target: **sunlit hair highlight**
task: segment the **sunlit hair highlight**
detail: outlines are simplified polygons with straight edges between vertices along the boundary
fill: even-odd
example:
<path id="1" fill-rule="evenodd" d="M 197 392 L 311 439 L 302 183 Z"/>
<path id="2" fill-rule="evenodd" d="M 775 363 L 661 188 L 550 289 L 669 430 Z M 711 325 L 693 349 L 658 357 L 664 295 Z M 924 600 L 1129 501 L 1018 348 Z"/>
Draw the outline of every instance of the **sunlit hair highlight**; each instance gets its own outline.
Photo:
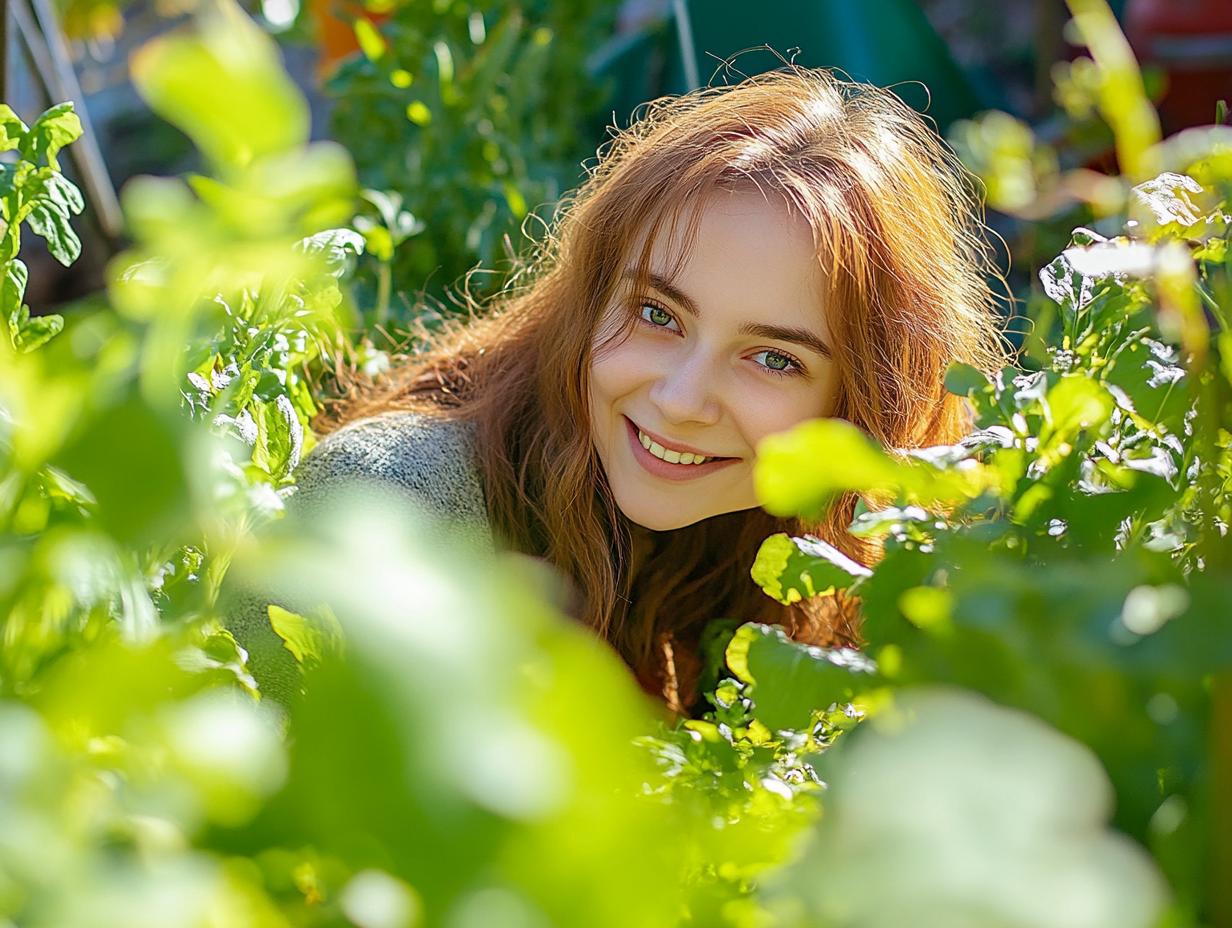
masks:
<path id="1" fill-rule="evenodd" d="M 479 466 L 493 529 L 504 546 L 548 559 L 574 582 L 576 615 L 615 647 L 647 687 L 679 704 L 691 701 L 697 672 L 696 644 L 707 620 L 724 617 L 781 623 L 799 640 L 817 643 L 858 643 L 857 605 L 837 595 L 785 606 L 768 599 L 750 580 L 749 569 L 762 539 L 775 532 L 814 533 L 866 564 L 881 557 L 877 545 L 847 533 L 857 498 L 842 496 L 821 523 L 775 518 L 758 509 L 720 515 L 679 530 L 654 534 L 655 550 L 635 576 L 630 574 L 631 527 L 615 503 L 591 440 L 588 408 L 589 370 L 597 333 L 608 309 L 631 284 L 621 276 L 632 265 L 634 293 L 645 290 L 654 242 L 680 221 L 691 239 L 706 195 L 718 189 L 762 190 L 810 223 L 824 275 L 837 389 L 835 415 L 848 420 L 888 447 L 907 448 L 954 442 L 971 429 L 966 402 L 943 389 L 945 367 L 957 359 L 992 374 L 1009 360 L 989 279 L 995 279 L 974 182 L 924 120 L 889 91 L 838 79 L 828 72 L 791 66 L 738 83 L 655 101 L 602 148 L 583 185 L 560 205 L 554 220 L 510 288 L 468 318 L 422 338 L 426 346 L 378 382 L 359 384 L 322 418 L 321 429 L 395 409 L 419 410 L 475 423 Z M 653 269 L 670 279 L 679 267 Z"/>

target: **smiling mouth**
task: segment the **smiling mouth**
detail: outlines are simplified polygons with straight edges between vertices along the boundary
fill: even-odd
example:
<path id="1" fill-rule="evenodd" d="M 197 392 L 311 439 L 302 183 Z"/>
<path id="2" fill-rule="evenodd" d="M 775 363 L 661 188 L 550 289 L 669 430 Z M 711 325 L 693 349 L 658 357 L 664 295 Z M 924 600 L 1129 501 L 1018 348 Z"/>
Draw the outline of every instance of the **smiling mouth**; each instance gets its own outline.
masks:
<path id="1" fill-rule="evenodd" d="M 683 479 L 708 473 L 715 469 L 739 460 L 735 457 L 712 455 L 707 455 L 693 449 L 682 449 L 661 444 L 660 437 L 647 433 L 629 418 L 624 415 L 631 442 L 641 463 L 654 474 L 672 479 Z"/>
<path id="2" fill-rule="evenodd" d="M 708 456 L 687 452 L 680 452 L 662 445 L 638 428 L 638 438 L 642 445 L 649 453 L 658 458 L 672 464 L 690 465 L 706 463 L 718 459 L 718 456 Z"/>

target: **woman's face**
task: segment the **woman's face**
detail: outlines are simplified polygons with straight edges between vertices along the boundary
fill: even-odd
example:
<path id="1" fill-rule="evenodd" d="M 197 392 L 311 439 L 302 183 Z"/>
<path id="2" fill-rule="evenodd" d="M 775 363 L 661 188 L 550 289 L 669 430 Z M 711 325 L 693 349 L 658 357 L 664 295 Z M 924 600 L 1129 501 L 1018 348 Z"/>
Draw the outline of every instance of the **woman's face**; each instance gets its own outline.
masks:
<path id="1" fill-rule="evenodd" d="M 675 280 L 663 278 L 671 256 L 679 253 L 682 230 L 658 237 L 651 256 L 652 287 L 636 293 L 628 276 L 597 334 L 591 369 L 589 401 L 594 443 L 618 506 L 632 522 L 655 531 L 677 529 L 713 516 L 757 506 L 752 480 L 756 446 L 761 439 L 805 420 L 831 414 L 835 376 L 829 355 L 831 339 L 822 302 L 822 275 L 809 226 L 782 202 L 755 192 L 718 190 L 705 202 L 694 244 Z M 626 311 L 638 316 L 631 336 L 602 344 Z"/>

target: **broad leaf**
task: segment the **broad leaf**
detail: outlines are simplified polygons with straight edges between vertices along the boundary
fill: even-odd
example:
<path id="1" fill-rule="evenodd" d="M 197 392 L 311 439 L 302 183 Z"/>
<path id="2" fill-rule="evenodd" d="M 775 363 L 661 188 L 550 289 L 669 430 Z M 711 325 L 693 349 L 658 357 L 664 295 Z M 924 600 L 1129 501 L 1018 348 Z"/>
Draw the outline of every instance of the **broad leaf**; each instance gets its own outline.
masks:
<path id="1" fill-rule="evenodd" d="M 1140 418 L 1146 426 L 1161 424 L 1173 431 L 1179 431 L 1181 417 L 1189 403 L 1189 393 L 1184 382 L 1185 372 L 1179 363 L 1177 350 L 1149 337 L 1127 343 L 1117 354 L 1107 369 L 1105 381 L 1118 406 Z"/>
<path id="2" fill-rule="evenodd" d="M 751 571 L 752 578 L 771 597 L 785 604 L 851 587 L 872 574 L 869 569 L 849 558 L 836 548 L 813 536 L 793 537 L 780 533 L 769 537 L 762 543 Z"/>
<path id="3" fill-rule="evenodd" d="M 922 459 L 895 459 L 852 424 L 842 419 L 818 419 L 803 423 L 790 430 L 767 437 L 758 445 L 754 481 L 757 497 L 766 510 L 778 516 L 822 517 L 830 503 L 844 491 L 899 496 L 924 503 L 973 498 L 987 483 L 988 475 L 975 461 L 965 462 L 962 468 L 941 469 Z"/>
<path id="4" fill-rule="evenodd" d="M 59 166 L 56 156 L 61 149 L 79 138 L 82 133 L 82 126 L 79 118 L 73 110 L 73 104 L 69 101 L 52 107 L 39 116 L 20 145 L 20 153 L 26 160 L 40 164 L 45 164 L 57 170 Z"/>
<path id="5" fill-rule="evenodd" d="M 64 323 L 63 317 L 57 313 L 32 318 L 24 319 L 22 324 L 15 334 L 14 339 L 15 347 L 22 351 L 27 352 L 37 349 L 62 331 Z"/>
<path id="6" fill-rule="evenodd" d="M 8 151 L 18 147 L 29 130 L 25 124 L 16 114 L 9 105 L 0 103 L 0 151 Z"/>
<path id="7" fill-rule="evenodd" d="M 271 626 L 300 665 L 307 667 L 314 666 L 330 655 L 340 653 L 343 645 L 342 630 L 336 618 L 326 610 L 321 617 L 307 617 L 284 609 L 274 604 L 269 604 L 267 608 Z"/>
<path id="8" fill-rule="evenodd" d="M 0 281 L 0 315 L 11 322 L 15 320 L 21 308 L 28 280 L 28 269 L 22 261 L 15 259 L 4 265 L 4 273 Z"/>
<path id="9" fill-rule="evenodd" d="M 1150 180 L 1134 186 L 1131 190 L 1132 201 L 1139 207 L 1138 213 L 1147 213 L 1159 228 L 1156 232 L 1166 230 L 1178 233 L 1203 221 L 1205 212 L 1193 197 L 1204 193 L 1203 187 L 1193 178 L 1186 175 L 1170 172 L 1164 172 Z"/>
<path id="10" fill-rule="evenodd" d="M 944 384 L 947 391 L 957 396 L 966 397 L 974 390 L 982 390 L 989 385 L 988 378 L 980 371 L 971 365 L 960 362 L 953 362 L 947 369 L 944 380 Z"/>
<path id="11" fill-rule="evenodd" d="M 1093 295 L 1094 282 L 1076 270 L 1066 256 L 1062 254 L 1041 270 L 1039 276 L 1045 292 L 1062 310 L 1062 316 L 1069 325 L 1073 325 L 1080 310 L 1089 302 Z"/>
<path id="12" fill-rule="evenodd" d="M 305 238 L 296 244 L 295 250 L 306 255 L 321 255 L 327 273 L 336 278 L 340 278 L 346 270 L 350 258 L 363 254 L 365 247 L 365 237 L 350 229 L 330 229 Z"/>
<path id="13" fill-rule="evenodd" d="M 1052 450 L 1063 452 L 1064 446 L 1071 442 L 1081 430 L 1095 428 L 1106 422 L 1115 405 L 1112 395 L 1099 383 L 1083 375 L 1066 375 L 1049 391 L 1045 400 L 1046 422 L 1040 433 L 1039 446 L 1041 456 Z"/>
<path id="14" fill-rule="evenodd" d="M 851 648 L 831 649 L 802 645 L 793 641 L 779 627 L 749 623 L 738 629 L 727 648 L 727 665 L 739 679 L 753 687 L 751 694 L 755 707 L 755 717 L 772 730 L 800 730 L 808 727 L 814 710 L 824 711 L 836 703 L 849 702 L 875 685 L 878 679 L 875 664 L 859 652 Z"/>
<path id="15" fill-rule="evenodd" d="M 44 199 L 35 204 L 27 219 L 30 229 L 45 239 L 50 253 L 64 266 L 69 266 L 81 253 L 81 242 L 70 224 L 68 215 Z"/>
<path id="16" fill-rule="evenodd" d="M 936 526 L 945 524 L 940 517 L 917 506 L 908 506 L 858 512 L 848 530 L 854 537 L 876 537 L 883 534 L 900 532 L 906 525 L 913 524 L 921 526 Z"/>
<path id="17" fill-rule="evenodd" d="M 260 31 L 237 5 L 222 4 L 210 8 L 218 14 L 204 21 L 202 29 L 194 35 L 172 34 L 156 39 L 141 48 L 131 60 L 135 86 L 156 112 L 185 132 L 216 165 L 228 168 L 246 167 L 256 159 L 301 145 L 308 139 L 309 115 L 304 98 L 281 67 L 274 42 Z"/>
<path id="18" fill-rule="evenodd" d="M 46 197 L 65 213 L 74 215 L 82 213 L 86 204 L 82 194 L 78 187 L 60 173 L 49 173 L 44 180 L 44 188 Z"/>

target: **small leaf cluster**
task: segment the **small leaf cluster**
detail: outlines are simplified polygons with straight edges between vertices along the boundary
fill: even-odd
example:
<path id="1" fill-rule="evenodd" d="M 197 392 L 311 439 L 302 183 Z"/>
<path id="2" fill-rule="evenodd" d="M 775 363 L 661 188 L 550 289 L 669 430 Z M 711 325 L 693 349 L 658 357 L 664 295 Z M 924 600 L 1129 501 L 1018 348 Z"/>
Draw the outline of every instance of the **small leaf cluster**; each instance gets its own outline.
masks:
<path id="1" fill-rule="evenodd" d="M 70 218 L 81 213 L 85 205 L 79 189 L 60 172 L 57 156 L 60 150 L 81 136 L 82 129 L 71 103 L 62 103 L 41 114 L 31 127 L 26 125 L 8 105 L 0 105 L 0 151 L 16 151 L 17 161 L 0 163 L 0 218 L 4 225 L 0 246 L 0 314 L 6 320 L 9 339 L 14 350 L 31 351 L 56 335 L 63 328 L 63 317 L 53 314 L 31 317 L 29 307 L 23 303 L 29 270 L 18 257 L 23 223 L 45 240 L 50 254 L 66 267 L 77 259 L 81 249 L 80 241 L 71 225 Z"/>

